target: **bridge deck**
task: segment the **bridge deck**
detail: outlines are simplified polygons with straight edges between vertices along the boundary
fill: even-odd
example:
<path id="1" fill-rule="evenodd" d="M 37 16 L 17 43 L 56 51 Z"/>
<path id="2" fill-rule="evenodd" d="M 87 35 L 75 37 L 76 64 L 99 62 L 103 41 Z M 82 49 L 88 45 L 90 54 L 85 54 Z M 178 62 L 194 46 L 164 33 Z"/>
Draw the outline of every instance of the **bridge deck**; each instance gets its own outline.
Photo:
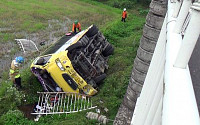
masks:
<path id="1" fill-rule="evenodd" d="M 198 42 L 197 42 L 194 50 L 189 63 L 189 66 L 192 80 L 194 89 L 197 102 L 199 112 L 200 114 L 200 38 L 199 36 Z"/>

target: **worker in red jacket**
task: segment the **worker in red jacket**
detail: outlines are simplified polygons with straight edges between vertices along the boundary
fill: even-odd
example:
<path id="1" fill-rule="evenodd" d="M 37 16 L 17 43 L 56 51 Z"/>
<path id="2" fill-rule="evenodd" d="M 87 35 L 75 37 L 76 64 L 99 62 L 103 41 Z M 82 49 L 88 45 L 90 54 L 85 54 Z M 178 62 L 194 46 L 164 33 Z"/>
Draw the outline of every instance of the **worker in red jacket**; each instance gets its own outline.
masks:
<path id="1" fill-rule="evenodd" d="M 75 20 L 73 24 L 72 31 L 72 32 L 76 33 L 76 27 L 79 31 L 80 33 L 81 29 L 81 24 L 77 21 L 79 20 Z"/>
<path id="2" fill-rule="evenodd" d="M 125 20 L 127 17 L 127 12 L 125 7 L 122 13 L 122 20 L 120 21 L 125 22 Z"/>

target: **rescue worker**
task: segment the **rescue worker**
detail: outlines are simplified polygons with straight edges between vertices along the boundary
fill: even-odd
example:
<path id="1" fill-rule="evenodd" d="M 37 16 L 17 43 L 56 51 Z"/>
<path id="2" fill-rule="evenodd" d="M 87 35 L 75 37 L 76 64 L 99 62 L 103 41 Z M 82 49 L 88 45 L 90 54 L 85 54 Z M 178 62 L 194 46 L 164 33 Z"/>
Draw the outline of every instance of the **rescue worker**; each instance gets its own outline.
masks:
<path id="1" fill-rule="evenodd" d="M 125 20 L 127 17 L 127 12 L 125 7 L 122 13 L 122 17 L 121 21 L 124 22 L 125 22 Z"/>
<path id="2" fill-rule="evenodd" d="M 75 20 L 73 24 L 72 31 L 72 32 L 76 33 L 76 27 L 79 31 L 80 33 L 81 29 L 81 24 L 77 21 L 79 20 Z"/>
<path id="3" fill-rule="evenodd" d="M 24 58 L 20 56 L 19 56 L 15 58 L 16 59 L 12 61 L 9 75 L 12 82 L 13 82 L 14 86 L 18 87 L 16 88 L 21 88 L 22 87 L 21 84 L 21 79 L 19 71 L 21 65 L 24 61 Z"/>

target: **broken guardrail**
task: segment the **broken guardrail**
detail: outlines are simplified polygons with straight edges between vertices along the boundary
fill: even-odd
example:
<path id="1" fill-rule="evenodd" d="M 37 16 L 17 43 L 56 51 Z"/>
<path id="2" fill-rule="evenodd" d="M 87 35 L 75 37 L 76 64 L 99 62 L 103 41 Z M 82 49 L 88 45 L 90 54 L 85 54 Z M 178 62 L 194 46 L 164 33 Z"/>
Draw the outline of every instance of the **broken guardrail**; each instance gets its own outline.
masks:
<path id="1" fill-rule="evenodd" d="M 30 114 L 39 115 L 57 114 L 66 114 L 78 112 L 90 109 L 93 109 L 97 107 L 98 106 L 93 106 L 92 101 L 90 98 L 90 96 L 85 95 L 76 93 L 58 92 L 36 92 L 40 95 L 39 96 L 38 102 L 35 108 L 35 112 L 34 112 Z"/>
<path id="2" fill-rule="evenodd" d="M 38 51 L 39 53 L 39 50 L 36 45 L 32 40 L 22 39 L 15 39 L 21 50 L 22 51 L 25 53 L 27 51 Z"/>

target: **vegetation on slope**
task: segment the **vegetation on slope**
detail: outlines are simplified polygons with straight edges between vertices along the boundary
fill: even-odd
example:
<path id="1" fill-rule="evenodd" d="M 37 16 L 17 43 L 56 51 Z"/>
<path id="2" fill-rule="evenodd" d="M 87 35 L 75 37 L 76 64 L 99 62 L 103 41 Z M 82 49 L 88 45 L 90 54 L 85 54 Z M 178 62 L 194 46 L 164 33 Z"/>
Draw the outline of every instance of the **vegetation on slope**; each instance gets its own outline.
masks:
<path id="1" fill-rule="evenodd" d="M 48 1 L 28 0 L 18 0 L 16 1 L 12 0 L 6 1 L 8 0 L 1 0 L 0 3 L 0 20 L 1 18 L 0 25 L 2 27 L 6 27 L 10 28 L 9 32 L 5 33 L 4 32 L 0 33 L 0 38 L 4 41 L 6 42 L 8 40 L 13 39 L 16 37 L 21 37 L 19 36 L 14 36 L 15 34 L 14 33 L 18 31 L 26 31 L 29 33 L 36 32 L 39 30 L 43 30 L 47 27 L 48 23 L 47 24 L 48 20 L 53 19 L 66 20 L 66 18 L 68 18 L 72 20 L 79 19 L 84 29 L 94 23 L 97 25 L 102 25 L 109 21 L 110 21 L 117 18 L 117 13 L 116 13 L 118 10 L 111 7 L 105 6 L 102 4 L 98 5 L 93 5 L 86 2 L 81 1 L 69 0 L 61 0 L 57 1 L 51 0 L 47 2 Z"/>
<path id="2" fill-rule="evenodd" d="M 55 19 L 62 20 L 66 19 L 65 17 L 69 18 L 72 20 L 79 19 L 84 29 L 85 28 L 92 24 L 96 24 L 110 42 L 114 45 L 115 49 L 114 55 L 111 56 L 109 60 L 109 69 L 107 72 L 107 77 L 101 85 L 99 93 L 92 98 L 94 103 L 101 109 L 102 113 L 111 119 L 114 119 L 118 108 L 122 100 L 128 84 L 133 62 L 142 32 L 142 30 L 145 20 L 144 15 L 140 15 L 140 10 L 135 8 L 129 11 L 128 19 L 126 23 L 121 23 L 121 9 L 113 8 L 97 2 L 88 0 L 83 0 L 79 1 L 75 0 L 61 0 L 57 1 L 53 0 L 48 1 L 24 0 L 17 1 L 15 0 L 0 0 L 0 19 L 2 20 L 0 25 L 3 27 L 10 27 L 13 29 L 9 32 L 0 33 L 0 39 L 8 40 L 12 40 L 16 37 L 21 37 L 14 35 L 14 32 L 21 31 L 26 31 L 30 33 L 44 30 L 47 26 L 47 21 L 50 19 Z M 9 80 L 4 80 L 0 85 L 0 124 L 47 124 L 86 125 L 98 123 L 94 120 L 89 121 L 84 117 L 87 111 L 83 112 L 66 115 L 54 115 L 44 116 L 40 118 L 39 122 L 35 122 L 24 117 L 17 107 L 21 105 L 32 104 L 38 100 L 36 91 L 41 91 L 42 89 L 37 79 L 33 76 L 29 69 L 23 69 L 22 74 L 22 84 L 23 88 L 21 92 L 14 88 Z M 105 107 L 109 110 L 108 112 L 102 111 Z"/>

